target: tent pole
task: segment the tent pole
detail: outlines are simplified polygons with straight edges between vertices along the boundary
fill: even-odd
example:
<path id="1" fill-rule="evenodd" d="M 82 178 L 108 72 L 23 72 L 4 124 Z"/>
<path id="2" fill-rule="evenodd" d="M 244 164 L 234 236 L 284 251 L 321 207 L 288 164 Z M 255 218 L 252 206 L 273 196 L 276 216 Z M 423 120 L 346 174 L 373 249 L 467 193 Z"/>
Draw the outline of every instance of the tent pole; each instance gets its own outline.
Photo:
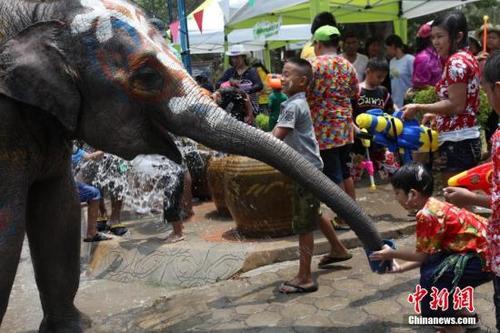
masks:
<path id="1" fill-rule="evenodd" d="M 228 39 L 228 35 L 229 31 L 225 26 L 224 28 L 224 60 L 223 65 L 224 70 L 228 69 L 229 67 L 229 58 L 226 53 L 228 50 L 229 46 Z"/>
<path id="2" fill-rule="evenodd" d="M 272 72 L 271 63 L 271 59 L 270 50 L 268 44 L 268 43 L 265 44 L 264 55 L 264 64 L 267 69 L 271 72 Z"/>
<path id="3" fill-rule="evenodd" d="M 180 24 L 180 36 L 181 50 L 182 50 L 181 54 L 183 63 L 185 68 L 190 75 L 192 72 L 191 64 L 191 60 L 189 48 L 189 37 L 188 30 L 186 13 L 184 0 L 177 0 L 178 10 L 178 17 Z"/>
<path id="4" fill-rule="evenodd" d="M 394 29 L 395 34 L 401 37 L 401 38 L 406 45 L 408 41 L 407 30 L 408 24 L 408 20 L 405 18 L 403 18 L 403 7 L 402 0 L 398 0 L 398 18 L 393 21 Z"/>
<path id="5" fill-rule="evenodd" d="M 394 28 L 394 31 L 396 35 L 400 36 L 404 43 L 407 44 L 408 40 L 407 31 L 408 24 L 408 20 L 405 18 L 399 18 L 393 21 Z"/>

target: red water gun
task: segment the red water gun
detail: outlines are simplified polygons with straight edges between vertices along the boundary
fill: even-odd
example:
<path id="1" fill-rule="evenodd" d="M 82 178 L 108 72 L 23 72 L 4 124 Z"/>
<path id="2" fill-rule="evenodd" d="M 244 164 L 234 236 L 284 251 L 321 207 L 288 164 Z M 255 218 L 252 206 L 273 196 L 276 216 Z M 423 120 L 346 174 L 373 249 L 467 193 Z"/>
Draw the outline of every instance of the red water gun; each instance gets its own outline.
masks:
<path id="1" fill-rule="evenodd" d="M 449 186 L 460 187 L 466 188 L 471 191 L 479 190 L 483 191 L 487 194 L 490 194 L 492 184 L 493 162 L 489 162 L 480 165 L 449 178 L 448 183 Z"/>

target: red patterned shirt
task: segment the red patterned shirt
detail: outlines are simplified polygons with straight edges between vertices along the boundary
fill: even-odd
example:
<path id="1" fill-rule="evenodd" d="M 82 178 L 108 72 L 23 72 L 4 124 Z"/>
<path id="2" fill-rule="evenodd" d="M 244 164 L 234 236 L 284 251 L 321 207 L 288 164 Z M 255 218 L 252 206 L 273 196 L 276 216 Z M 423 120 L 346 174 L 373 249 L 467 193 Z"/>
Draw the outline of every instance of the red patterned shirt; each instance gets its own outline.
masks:
<path id="1" fill-rule="evenodd" d="M 492 138 L 492 152 L 491 152 L 493 164 L 492 186 L 491 197 L 491 206 L 493 213 L 489 225 L 488 233 L 490 244 L 492 270 L 500 277 L 500 129 L 497 129 Z"/>
<path id="2" fill-rule="evenodd" d="M 488 222 L 485 218 L 474 214 L 464 209 L 461 209 L 449 203 L 440 201 L 431 197 L 423 208 L 417 213 L 416 236 L 416 251 L 431 254 L 442 251 L 459 253 L 474 252 L 478 253 L 484 261 L 484 267 L 489 267 L 488 261 L 489 257 L 488 243 L 486 238 Z"/>
<path id="3" fill-rule="evenodd" d="M 308 99 L 316 137 L 319 144 L 320 150 L 330 149 L 335 147 L 339 147 L 354 142 L 353 131 L 353 114 L 352 101 L 357 100 L 358 90 L 358 82 L 355 69 L 346 59 L 336 55 L 322 55 L 311 60 L 314 76 L 313 87 L 308 95 Z"/>
<path id="4" fill-rule="evenodd" d="M 478 62 L 473 55 L 466 50 L 460 50 L 448 58 L 445 64 L 441 79 L 436 86 L 436 91 L 442 101 L 448 99 L 448 90 L 451 85 L 459 83 L 464 83 L 467 85 L 466 90 L 466 106 L 463 113 L 455 115 L 439 115 L 436 117 L 438 132 L 449 132 L 473 127 L 477 125 L 476 115 L 479 109 L 480 74 Z"/>

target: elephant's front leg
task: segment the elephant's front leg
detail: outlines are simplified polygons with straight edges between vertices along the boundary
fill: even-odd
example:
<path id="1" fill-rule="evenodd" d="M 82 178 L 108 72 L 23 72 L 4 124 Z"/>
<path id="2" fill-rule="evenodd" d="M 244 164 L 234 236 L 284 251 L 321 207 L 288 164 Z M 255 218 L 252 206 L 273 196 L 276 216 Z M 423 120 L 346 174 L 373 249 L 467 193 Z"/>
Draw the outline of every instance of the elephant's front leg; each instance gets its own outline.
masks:
<path id="1" fill-rule="evenodd" d="M 77 197 L 74 181 L 68 167 L 68 170 L 63 177 L 35 183 L 31 188 L 28 199 L 27 230 L 32 260 L 34 265 L 36 280 L 44 313 L 44 318 L 40 327 L 40 332 L 81 332 L 80 321 L 80 315 L 73 302 L 79 285 L 80 263 L 80 208 Z"/>
<path id="2" fill-rule="evenodd" d="M 6 311 L 10 294 L 20 257 L 25 230 L 25 216 L 27 185 L 23 181 L 3 172 L 9 169 L 2 169 L 2 161 L 0 157 L 0 255 L 0 327 Z"/>

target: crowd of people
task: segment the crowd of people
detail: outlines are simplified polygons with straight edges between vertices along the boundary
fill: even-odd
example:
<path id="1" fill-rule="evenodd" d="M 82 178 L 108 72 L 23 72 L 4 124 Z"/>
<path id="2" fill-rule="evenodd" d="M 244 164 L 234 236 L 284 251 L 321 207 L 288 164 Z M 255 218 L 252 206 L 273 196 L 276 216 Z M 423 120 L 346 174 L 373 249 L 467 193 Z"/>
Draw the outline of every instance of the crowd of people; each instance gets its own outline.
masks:
<path id="1" fill-rule="evenodd" d="M 311 25 L 312 41 L 305 46 L 300 56 L 285 59 L 280 86 L 270 88 L 267 79 L 268 70 L 259 62 L 250 64 L 248 55 L 242 45 L 233 45 L 227 53 L 231 66 L 213 86 L 205 76 L 196 77 L 201 87 L 223 108 L 237 119 L 252 125 L 260 112 L 268 114 L 271 134 L 296 150 L 356 201 L 353 173 L 357 175 L 353 156 L 363 154 L 364 150 L 356 136 L 360 131 L 354 122 L 355 117 L 371 109 L 380 109 L 389 114 L 401 109 L 404 119 L 419 119 L 439 132 L 439 170 L 444 185 L 451 176 L 478 165 L 481 159 L 480 127 L 478 121 L 481 85 L 487 94 L 490 105 L 496 112 L 491 112 L 490 145 L 494 166 L 492 196 L 479 195 L 460 188 L 447 187 L 442 189 L 447 203 L 433 197 L 434 184 L 432 168 L 415 162 L 403 165 L 390 176 L 396 199 L 405 209 L 416 211 L 416 249 L 394 249 L 388 246 L 371 254 L 371 260 L 391 260 L 390 273 L 397 273 L 420 267 L 420 286 L 428 288 L 474 287 L 494 280 L 498 326 L 500 330 L 500 206 L 500 135 L 497 115 L 500 111 L 500 26 L 488 25 L 487 53 L 479 43 L 485 30 L 480 26 L 476 38 L 469 39 L 467 21 L 462 12 L 454 11 L 438 17 L 419 28 L 416 38 L 416 55 L 411 55 L 399 35 L 390 35 L 383 42 L 376 37 L 365 40 L 365 52 L 360 51 L 362 42 L 355 33 L 348 31 L 341 33 L 333 15 L 327 12 L 318 14 Z M 319 267 L 350 259 L 352 255 L 338 239 L 335 230 L 349 228 L 345 221 L 338 219 L 331 221 L 321 214 L 319 201 L 305 188 L 295 184 L 292 225 L 294 232 L 299 235 L 300 260 L 297 275 L 279 287 L 282 293 L 303 293 L 316 291 L 318 287 L 311 274 L 311 262 L 314 245 L 313 230 L 318 226 L 330 243 L 331 251 L 320 259 Z M 184 166 L 180 172 L 170 208 L 165 208 L 165 216 L 174 221 L 173 231 L 166 240 L 173 243 L 183 239 L 182 224 L 174 224 L 192 215 L 189 169 Z M 89 203 L 87 242 L 107 240 L 108 236 L 97 231 L 97 220 L 102 189 L 78 182 L 80 201 Z M 422 89 L 434 86 L 439 101 L 428 104 L 412 103 L 409 91 Z M 108 223 L 103 226 L 117 235 L 123 235 L 127 229 L 119 221 L 120 199 L 112 196 L 114 210 Z M 437 312 L 429 306 L 430 296 L 422 301 L 423 316 L 469 316 L 474 314 L 458 313 L 451 308 L 445 312 Z M 489 221 L 466 210 L 471 204 L 493 208 L 493 216 Z M 76 165 L 81 159 L 98 160 L 103 152 L 86 152 L 76 148 L 73 161 Z M 385 147 L 373 145 L 370 153 L 381 166 L 388 155 Z M 465 332 L 462 326 L 443 327 L 444 332 Z M 405 260 L 401 265 L 393 259 Z"/>
<path id="2" fill-rule="evenodd" d="M 489 140 L 494 166 L 492 196 L 479 195 L 460 188 L 447 187 L 442 189 L 446 202 L 433 197 L 434 184 L 432 168 L 417 162 L 403 164 L 391 177 L 396 199 L 404 208 L 416 212 L 416 248 L 394 250 L 388 245 L 371 255 L 370 260 L 391 260 L 390 273 L 397 273 L 420 267 L 420 285 L 429 290 L 433 287 L 450 290 L 450 297 L 454 288 L 475 287 L 494 280 L 498 326 L 500 330 L 500 279 L 498 274 L 500 265 L 499 197 L 500 174 L 498 117 L 500 109 L 500 26 L 488 25 L 486 53 L 479 42 L 485 30 L 480 26 L 475 39 L 468 36 L 467 20 L 461 12 L 455 11 L 438 17 L 420 27 L 416 37 L 416 55 L 411 55 L 399 35 L 389 35 L 382 44 L 379 39 L 371 38 L 366 41 L 366 55 L 360 51 L 361 41 L 356 34 L 350 32 L 340 33 L 332 13 L 318 14 L 311 25 L 312 42 L 305 46 L 300 58 L 286 58 L 281 76 L 282 89 L 274 88 L 267 98 L 272 134 L 298 151 L 355 200 L 351 155 L 361 148 L 355 144 L 358 131 L 354 121 L 355 116 L 375 108 L 390 114 L 401 109 L 404 120 L 417 119 L 439 131 L 439 169 L 444 186 L 451 176 L 476 166 L 481 160 L 481 144 L 478 117 L 481 85 L 486 93 L 493 108 Z M 293 229 L 299 236 L 300 261 L 297 276 L 279 286 L 282 293 L 301 293 L 317 291 L 318 287 L 311 274 L 311 258 L 314 246 L 313 231 L 318 225 L 330 242 L 332 251 L 320 260 L 320 267 L 351 258 L 349 252 L 338 240 L 331 223 L 319 211 L 319 202 L 306 190 L 297 185 L 294 192 L 294 208 Z M 216 88 L 225 83 L 242 90 L 242 98 L 253 101 L 248 107 L 255 114 L 260 111 L 254 97 L 264 86 L 256 68 L 250 67 L 242 47 L 229 51 L 232 66 L 217 83 Z M 473 316 L 477 314 L 456 311 L 451 307 L 445 311 L 432 309 L 428 294 L 422 301 L 422 315 L 427 316 Z M 429 104 L 412 103 L 410 90 L 434 88 L 439 101 Z M 493 208 L 493 216 L 489 221 L 469 211 L 471 204 Z M 445 332 L 466 332 L 464 326 L 447 326 L 439 329 Z M 384 159 L 385 148 L 374 146 L 373 151 L 375 159 Z M 343 220 L 332 224 L 338 228 L 343 226 Z M 246 87 L 237 83 L 247 79 Z M 405 260 L 400 266 L 395 259 Z"/>

